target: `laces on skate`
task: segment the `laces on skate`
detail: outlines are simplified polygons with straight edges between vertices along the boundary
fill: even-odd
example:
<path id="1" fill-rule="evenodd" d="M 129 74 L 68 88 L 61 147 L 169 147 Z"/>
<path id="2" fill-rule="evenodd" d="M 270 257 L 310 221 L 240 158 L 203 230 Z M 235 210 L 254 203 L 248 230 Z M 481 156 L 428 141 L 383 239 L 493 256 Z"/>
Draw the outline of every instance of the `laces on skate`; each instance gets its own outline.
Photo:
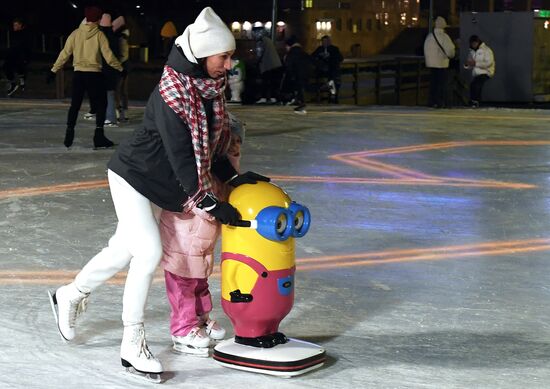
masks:
<path id="1" fill-rule="evenodd" d="M 145 337 L 145 332 L 143 328 L 139 329 L 138 337 L 139 337 L 138 341 L 139 347 L 138 345 L 138 350 L 137 357 L 139 358 L 142 354 L 148 359 L 149 359 L 153 358 L 152 354 L 148 348 Z"/>
<path id="2" fill-rule="evenodd" d="M 74 328 L 76 320 L 79 316 L 87 310 L 88 302 L 88 296 L 86 296 L 79 301 L 78 304 L 71 302 L 70 308 L 70 312 L 69 323 L 70 328 Z"/>

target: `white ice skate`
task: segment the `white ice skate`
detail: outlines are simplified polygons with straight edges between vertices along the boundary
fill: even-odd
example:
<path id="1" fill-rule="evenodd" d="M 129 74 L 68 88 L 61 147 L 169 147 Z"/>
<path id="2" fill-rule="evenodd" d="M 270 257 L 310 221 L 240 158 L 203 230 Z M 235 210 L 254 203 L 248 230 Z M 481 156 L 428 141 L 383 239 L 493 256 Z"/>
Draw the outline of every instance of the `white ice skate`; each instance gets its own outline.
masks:
<path id="1" fill-rule="evenodd" d="M 199 327 L 195 327 L 185 336 L 172 336 L 173 344 L 173 350 L 179 353 L 183 353 L 192 355 L 200 357 L 209 357 L 209 352 L 210 338 L 205 332 L 204 328 Z"/>
<path id="2" fill-rule="evenodd" d="M 123 336 L 120 355 L 122 364 L 125 368 L 125 372 L 133 378 L 139 378 L 154 383 L 162 383 L 161 376 L 163 369 L 160 361 L 149 351 L 145 338 L 145 333 L 143 323 L 135 325 L 125 326 Z"/>
<path id="3" fill-rule="evenodd" d="M 204 321 L 203 327 L 205 331 L 205 332 L 210 338 L 211 339 L 215 341 L 219 341 L 224 339 L 226 334 L 226 330 L 222 327 L 214 320 L 211 319 L 207 317 Z"/>
<path id="4" fill-rule="evenodd" d="M 83 293 L 78 290 L 74 283 L 72 283 L 58 288 L 52 295 L 51 291 L 48 291 L 50 302 L 55 319 L 58 326 L 58 330 L 61 336 L 64 341 L 71 341 L 75 336 L 75 324 L 77 317 L 86 310 L 89 294 Z"/>

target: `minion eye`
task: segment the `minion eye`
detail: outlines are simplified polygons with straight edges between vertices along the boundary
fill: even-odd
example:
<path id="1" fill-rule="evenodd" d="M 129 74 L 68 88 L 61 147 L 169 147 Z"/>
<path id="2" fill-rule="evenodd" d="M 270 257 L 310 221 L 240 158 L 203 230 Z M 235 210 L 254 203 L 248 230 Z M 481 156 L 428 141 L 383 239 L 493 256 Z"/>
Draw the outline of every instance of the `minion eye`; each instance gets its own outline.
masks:
<path id="1" fill-rule="evenodd" d="M 285 231 L 287 227 L 287 218 L 286 214 L 282 213 L 278 216 L 278 217 L 276 221 L 276 230 L 277 234 L 281 234 L 282 235 Z"/>
<path id="2" fill-rule="evenodd" d="M 294 227 L 296 230 L 300 230 L 304 224 L 304 215 L 303 211 L 298 211 L 295 216 L 294 219 Z"/>
<path id="3" fill-rule="evenodd" d="M 310 212 L 307 207 L 305 207 L 293 201 L 289 208 L 290 213 L 293 215 L 293 237 L 298 238 L 302 237 L 308 232 L 310 225 L 311 220 L 311 216 Z"/>

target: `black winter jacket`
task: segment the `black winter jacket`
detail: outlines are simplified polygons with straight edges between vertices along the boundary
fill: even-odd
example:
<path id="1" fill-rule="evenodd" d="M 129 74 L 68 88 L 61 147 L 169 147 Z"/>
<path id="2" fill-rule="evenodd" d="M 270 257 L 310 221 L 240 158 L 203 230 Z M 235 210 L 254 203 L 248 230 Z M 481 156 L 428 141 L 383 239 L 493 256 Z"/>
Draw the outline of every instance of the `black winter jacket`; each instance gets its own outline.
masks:
<path id="1" fill-rule="evenodd" d="M 182 211 L 182 204 L 186 202 L 189 196 L 195 194 L 198 189 L 198 177 L 190 130 L 182 119 L 163 101 L 157 86 L 150 96 L 145 111 L 142 124 L 131 137 L 119 145 L 108 164 L 108 168 L 123 178 L 137 191 L 161 208 L 171 211 Z M 208 77 L 202 67 L 187 60 L 181 50 L 174 45 L 166 64 L 178 72 L 194 77 L 204 78 Z M 224 182 L 237 174 L 226 156 L 212 161 L 212 173 Z M 210 128 L 213 113 L 212 100 L 203 100 Z"/>

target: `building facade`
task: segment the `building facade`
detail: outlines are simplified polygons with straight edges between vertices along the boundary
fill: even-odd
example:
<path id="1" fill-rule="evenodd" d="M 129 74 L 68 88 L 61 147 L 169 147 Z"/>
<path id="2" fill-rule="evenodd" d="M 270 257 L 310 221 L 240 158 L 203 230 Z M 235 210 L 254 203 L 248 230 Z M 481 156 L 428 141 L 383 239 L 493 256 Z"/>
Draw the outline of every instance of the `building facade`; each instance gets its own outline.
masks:
<path id="1" fill-rule="evenodd" d="M 419 22 L 419 0 L 349 0 L 345 1 L 331 0 L 300 0 L 288 7 L 282 7 L 278 15 L 279 19 L 276 25 L 276 39 L 281 46 L 283 40 L 295 34 L 307 52 L 312 52 L 319 45 L 321 36 L 328 35 L 332 38 L 332 43 L 339 47 L 345 57 L 362 57 L 379 53 L 386 46 L 400 33 L 407 28 L 417 26 Z M 233 20 L 231 28 L 237 39 L 245 40 L 250 38 L 250 32 L 253 26 L 264 25 L 267 30 L 271 30 L 271 21 L 251 20 Z"/>
<path id="2" fill-rule="evenodd" d="M 329 35 L 334 45 L 339 46 L 345 57 L 362 57 L 378 53 L 392 41 L 405 29 L 418 26 L 419 20 L 419 0 L 349 0 L 345 1 L 329 0 L 303 0 L 303 10 L 300 15 L 299 22 L 296 26 L 296 34 L 309 52 L 313 51 L 319 44 L 320 38 L 324 35 Z"/>

